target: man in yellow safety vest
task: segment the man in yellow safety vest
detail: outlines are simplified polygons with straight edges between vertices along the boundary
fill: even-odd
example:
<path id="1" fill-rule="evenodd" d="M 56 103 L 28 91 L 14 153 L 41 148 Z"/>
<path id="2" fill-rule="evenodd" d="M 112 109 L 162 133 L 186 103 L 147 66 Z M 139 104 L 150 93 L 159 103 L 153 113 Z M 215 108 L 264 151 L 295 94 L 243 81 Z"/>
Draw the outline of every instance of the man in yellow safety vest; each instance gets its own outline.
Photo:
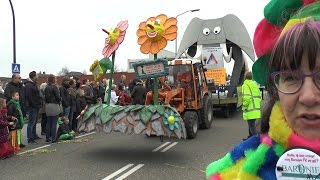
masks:
<path id="1" fill-rule="evenodd" d="M 260 91 L 257 85 L 252 79 L 252 73 L 250 72 L 246 72 L 245 75 L 245 80 L 242 86 L 242 91 L 243 101 L 242 105 L 243 115 L 243 119 L 247 121 L 248 124 L 249 134 L 248 138 L 256 134 L 256 126 L 255 124 L 256 120 L 261 118 L 261 96 Z"/>

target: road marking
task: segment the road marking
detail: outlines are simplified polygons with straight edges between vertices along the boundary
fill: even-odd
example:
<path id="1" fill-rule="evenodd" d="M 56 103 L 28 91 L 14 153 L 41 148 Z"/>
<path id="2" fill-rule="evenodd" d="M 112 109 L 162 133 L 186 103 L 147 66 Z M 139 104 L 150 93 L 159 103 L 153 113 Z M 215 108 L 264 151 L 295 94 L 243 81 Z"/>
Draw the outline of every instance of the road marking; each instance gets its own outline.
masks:
<path id="1" fill-rule="evenodd" d="M 127 165 L 115 172 L 103 179 L 104 180 L 110 180 L 112 178 L 116 176 L 127 169 L 134 165 L 135 164 L 129 164 Z"/>
<path id="2" fill-rule="evenodd" d="M 167 142 L 163 144 L 158 147 L 151 152 L 156 152 L 165 146 L 171 143 L 172 142 Z"/>
<path id="3" fill-rule="evenodd" d="M 93 132 L 89 133 L 78 136 L 74 137 L 77 139 L 83 137 L 88 136 L 92 134 L 95 134 L 97 132 Z"/>
<path id="4" fill-rule="evenodd" d="M 124 179 L 139 169 L 144 166 L 144 164 L 140 164 L 136 166 L 129 171 L 124 174 L 115 180 L 123 180 Z"/>
<path id="5" fill-rule="evenodd" d="M 175 142 L 171 144 L 161 151 L 162 152 L 166 152 L 167 151 L 177 144 L 179 143 L 177 142 Z"/>
<path id="6" fill-rule="evenodd" d="M 36 148 L 32 149 L 16 154 L 19 155 L 20 155 L 30 152 L 41 149 L 47 147 L 52 146 L 50 144 L 48 145 L 43 146 Z"/>

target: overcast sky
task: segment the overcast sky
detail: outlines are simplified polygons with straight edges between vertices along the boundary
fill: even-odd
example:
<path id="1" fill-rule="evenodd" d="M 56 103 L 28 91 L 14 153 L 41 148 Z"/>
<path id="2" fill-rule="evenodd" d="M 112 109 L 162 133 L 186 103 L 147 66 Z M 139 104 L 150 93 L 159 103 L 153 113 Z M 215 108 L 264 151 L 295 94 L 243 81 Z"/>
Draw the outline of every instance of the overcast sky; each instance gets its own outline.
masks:
<path id="1" fill-rule="evenodd" d="M 129 20 L 129 27 L 127 30 L 126 38 L 117 51 L 116 58 L 116 63 L 124 72 L 127 68 L 127 59 L 140 58 L 147 58 L 148 56 L 141 53 L 137 41 L 136 31 L 140 22 L 144 21 L 151 16 L 156 16 L 162 13 L 169 17 L 173 17 L 187 10 L 200 8 L 200 12 L 188 13 L 178 17 L 178 45 L 186 27 L 193 17 L 198 17 L 202 19 L 213 19 L 222 17 L 227 14 L 233 14 L 239 17 L 245 25 L 252 39 L 256 26 L 263 17 L 263 8 L 270 0 L 248 0 L 244 1 L 234 0 L 198 0 L 194 1 L 184 0 L 173 0 L 169 1 L 159 0 L 82 0 L 12 0 L 15 12 L 16 22 L 16 43 L 17 63 L 21 63 L 21 74 L 25 79 L 28 74 L 32 70 L 55 74 L 59 72 L 62 67 L 66 66 L 72 71 L 81 71 L 85 70 L 89 73 L 89 68 L 94 59 L 99 59 L 103 58 L 102 51 L 106 34 L 101 29 L 103 28 L 108 29 L 116 27 L 117 23 L 123 20 Z M 0 0 L 0 76 L 11 76 L 11 63 L 13 62 L 12 23 L 12 15 L 9 0 Z M 166 49 L 170 51 L 174 51 L 174 41 L 168 43 Z"/>

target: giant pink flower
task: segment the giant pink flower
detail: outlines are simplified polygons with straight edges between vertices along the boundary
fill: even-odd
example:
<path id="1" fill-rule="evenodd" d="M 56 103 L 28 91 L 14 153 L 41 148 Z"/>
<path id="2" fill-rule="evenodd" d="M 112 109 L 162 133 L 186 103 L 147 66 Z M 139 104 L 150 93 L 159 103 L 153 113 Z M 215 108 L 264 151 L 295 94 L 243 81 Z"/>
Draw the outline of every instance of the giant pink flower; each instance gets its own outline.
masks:
<path id="1" fill-rule="evenodd" d="M 128 22 L 127 20 L 119 22 L 115 29 L 111 29 L 108 31 L 104 29 L 101 29 L 108 34 L 108 36 L 105 40 L 105 46 L 102 52 L 102 53 L 104 56 L 105 57 L 110 57 L 113 52 L 117 50 L 119 46 L 123 41 L 125 37 L 126 31 L 126 30 L 128 27 Z"/>

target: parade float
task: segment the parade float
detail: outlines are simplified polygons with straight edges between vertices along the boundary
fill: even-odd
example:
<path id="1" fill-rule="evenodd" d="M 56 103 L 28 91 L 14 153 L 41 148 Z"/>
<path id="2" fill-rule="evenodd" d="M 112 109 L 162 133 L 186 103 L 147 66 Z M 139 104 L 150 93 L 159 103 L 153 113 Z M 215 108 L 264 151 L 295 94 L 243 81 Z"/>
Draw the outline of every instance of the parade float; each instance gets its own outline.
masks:
<path id="1" fill-rule="evenodd" d="M 110 98 L 112 82 L 109 79 L 108 98 L 106 104 L 97 104 L 90 107 L 83 111 L 79 119 L 78 128 L 79 132 L 87 132 L 94 131 L 110 133 L 113 132 L 119 132 L 127 134 L 145 134 L 149 136 L 154 135 L 161 137 L 169 137 L 182 138 L 186 139 L 187 135 L 184 123 L 180 114 L 174 107 L 169 104 L 159 103 L 157 97 L 158 90 L 155 84 L 153 92 L 155 99 L 153 103 L 148 105 L 130 105 L 126 106 L 110 105 Z M 136 34 L 137 34 L 141 52 L 145 54 L 153 53 L 155 61 L 140 65 L 136 71 L 138 78 L 144 78 L 146 75 L 156 79 L 167 75 L 168 71 L 168 64 L 167 59 L 157 60 L 157 53 L 167 45 L 167 41 L 176 39 L 177 33 L 177 20 L 174 18 L 168 18 L 166 15 L 162 14 L 156 17 L 151 17 L 140 24 Z M 110 79 L 112 79 L 114 67 L 116 51 L 124 39 L 128 25 L 128 21 L 123 21 L 118 24 L 116 28 L 108 30 L 102 30 L 108 34 L 103 51 L 104 58 L 101 61 L 95 60 L 90 69 L 97 82 L 110 68 Z M 112 55 L 112 61 L 108 58 Z M 142 71 L 146 73 L 141 74 Z"/>

